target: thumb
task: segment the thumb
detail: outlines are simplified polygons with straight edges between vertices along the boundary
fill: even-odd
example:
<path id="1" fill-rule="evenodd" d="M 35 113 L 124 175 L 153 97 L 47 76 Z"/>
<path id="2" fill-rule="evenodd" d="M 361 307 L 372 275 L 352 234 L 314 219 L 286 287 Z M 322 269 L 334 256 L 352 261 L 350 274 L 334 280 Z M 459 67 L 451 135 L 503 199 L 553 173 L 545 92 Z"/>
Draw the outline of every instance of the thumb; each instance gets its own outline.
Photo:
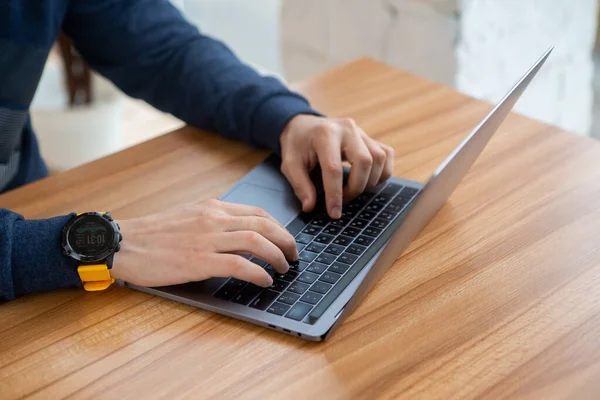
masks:
<path id="1" fill-rule="evenodd" d="M 314 209 L 316 201 L 316 190 L 310 178 L 308 167 L 300 160 L 285 160 L 282 164 L 281 170 L 285 177 L 287 178 L 293 189 L 295 194 L 302 204 L 302 210 L 305 212 L 309 212 Z"/>

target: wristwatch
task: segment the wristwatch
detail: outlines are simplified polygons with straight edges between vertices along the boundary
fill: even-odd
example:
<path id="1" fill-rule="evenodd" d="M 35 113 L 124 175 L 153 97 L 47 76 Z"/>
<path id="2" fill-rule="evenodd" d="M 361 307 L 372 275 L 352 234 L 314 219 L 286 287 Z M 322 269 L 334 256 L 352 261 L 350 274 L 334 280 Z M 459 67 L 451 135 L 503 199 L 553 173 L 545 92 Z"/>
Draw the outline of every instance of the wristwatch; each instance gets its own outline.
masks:
<path id="1" fill-rule="evenodd" d="M 122 238 L 119 225 L 115 222 L 109 213 L 103 212 L 88 212 L 78 214 L 63 228 L 62 241 L 63 254 L 76 262 L 76 268 L 85 290 L 90 291 L 106 290 L 115 280 L 110 273 L 115 253 L 119 251 Z"/>

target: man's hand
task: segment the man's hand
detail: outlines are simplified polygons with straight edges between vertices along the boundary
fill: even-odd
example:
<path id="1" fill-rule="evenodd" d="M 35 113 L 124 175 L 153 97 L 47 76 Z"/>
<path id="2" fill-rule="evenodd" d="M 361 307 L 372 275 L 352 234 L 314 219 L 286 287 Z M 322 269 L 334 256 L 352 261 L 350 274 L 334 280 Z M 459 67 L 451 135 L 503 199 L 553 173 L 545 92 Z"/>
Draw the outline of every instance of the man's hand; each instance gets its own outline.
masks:
<path id="1" fill-rule="evenodd" d="M 367 188 L 373 188 L 390 177 L 393 171 L 394 149 L 372 139 L 350 119 L 330 119 L 308 115 L 298 115 L 288 123 L 281 136 L 282 164 L 281 171 L 287 177 L 302 205 L 303 211 L 308 212 L 314 208 L 316 201 L 316 190 L 309 176 L 310 171 L 319 163 L 322 171 L 328 214 L 333 218 L 341 218 L 342 203 L 359 195 Z M 346 159 L 351 165 L 347 186 L 343 188 L 343 180 L 342 159 Z"/>
<path id="2" fill-rule="evenodd" d="M 250 254 L 269 263 L 280 273 L 286 273 L 289 267 L 287 260 L 296 261 L 298 256 L 294 239 L 287 230 L 272 217 L 260 208 L 231 204 L 215 200 L 210 200 L 199 203 L 188 205 L 145 217 L 118 222 L 124 237 L 121 251 L 115 254 L 112 276 L 130 283 L 143 286 L 162 286 L 202 280 L 214 277 L 233 277 L 267 287 L 273 283 L 272 279 L 264 269 L 238 255 Z"/>

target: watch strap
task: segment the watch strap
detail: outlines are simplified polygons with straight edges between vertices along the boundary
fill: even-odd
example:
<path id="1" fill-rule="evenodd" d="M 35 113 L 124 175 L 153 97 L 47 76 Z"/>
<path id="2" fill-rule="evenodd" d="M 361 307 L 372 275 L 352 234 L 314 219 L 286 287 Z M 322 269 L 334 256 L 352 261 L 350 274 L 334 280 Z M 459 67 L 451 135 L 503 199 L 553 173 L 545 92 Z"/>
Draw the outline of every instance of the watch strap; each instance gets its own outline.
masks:
<path id="1" fill-rule="evenodd" d="M 86 291 L 99 291 L 107 289 L 115 281 L 111 275 L 107 264 L 97 264 L 93 265 L 80 265 L 77 269 L 80 278 Z"/>

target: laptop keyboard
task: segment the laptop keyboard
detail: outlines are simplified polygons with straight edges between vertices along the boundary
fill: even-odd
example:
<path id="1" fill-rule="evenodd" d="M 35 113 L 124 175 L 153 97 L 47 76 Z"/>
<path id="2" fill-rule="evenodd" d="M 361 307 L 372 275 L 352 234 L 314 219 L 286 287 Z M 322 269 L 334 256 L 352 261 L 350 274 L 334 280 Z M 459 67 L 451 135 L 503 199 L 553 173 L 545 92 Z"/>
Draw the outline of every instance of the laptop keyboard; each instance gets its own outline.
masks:
<path id="1" fill-rule="evenodd" d="M 247 306 L 290 319 L 307 323 L 314 323 L 327 309 L 368 263 L 384 242 L 374 248 L 377 239 L 418 193 L 418 189 L 394 183 L 389 183 L 377 192 L 366 192 L 343 207 L 342 217 L 338 220 L 330 219 L 324 211 L 302 214 L 285 227 L 295 236 L 299 255 L 299 262 L 292 263 L 288 272 L 280 275 L 268 264 L 252 257 L 251 261 L 263 267 L 273 278 L 274 284 L 266 289 L 235 278 L 229 278 L 213 295 L 220 299 Z"/>

